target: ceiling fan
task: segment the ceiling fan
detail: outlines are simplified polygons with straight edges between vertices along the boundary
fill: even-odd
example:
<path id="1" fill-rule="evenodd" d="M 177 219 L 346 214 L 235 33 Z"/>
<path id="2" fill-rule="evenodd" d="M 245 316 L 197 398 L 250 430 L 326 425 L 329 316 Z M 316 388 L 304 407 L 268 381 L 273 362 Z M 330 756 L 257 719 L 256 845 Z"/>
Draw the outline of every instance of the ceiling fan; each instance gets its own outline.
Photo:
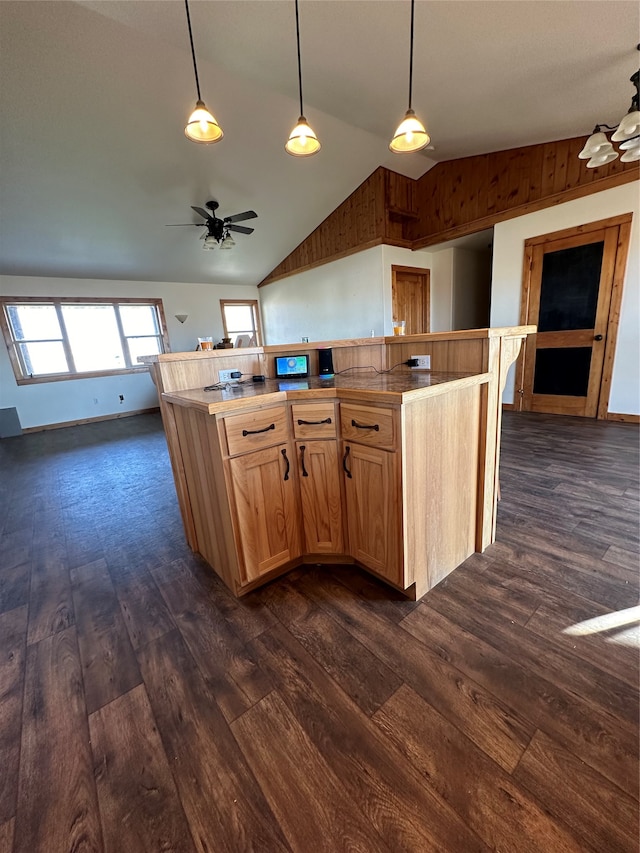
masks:
<path id="1" fill-rule="evenodd" d="M 184 223 L 165 227 L 206 227 L 206 232 L 201 236 L 204 241 L 203 248 L 212 249 L 218 246 L 225 249 L 232 248 L 235 244 L 230 232 L 246 234 L 251 234 L 255 229 L 235 224 L 250 219 L 257 218 L 257 214 L 251 210 L 226 217 L 222 219 L 218 218 L 215 213 L 219 206 L 218 201 L 210 200 L 205 205 L 209 212 L 200 207 L 191 206 L 193 211 L 204 218 L 206 222 L 198 223 Z"/>

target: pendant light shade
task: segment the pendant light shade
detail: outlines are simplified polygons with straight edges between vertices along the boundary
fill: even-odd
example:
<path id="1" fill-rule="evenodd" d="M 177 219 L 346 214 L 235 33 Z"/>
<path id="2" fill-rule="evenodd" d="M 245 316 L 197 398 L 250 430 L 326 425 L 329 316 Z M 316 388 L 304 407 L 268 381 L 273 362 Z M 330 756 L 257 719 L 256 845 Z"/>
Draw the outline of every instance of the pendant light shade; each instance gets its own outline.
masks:
<path id="1" fill-rule="evenodd" d="M 612 135 L 611 139 L 616 142 L 623 141 L 631 138 L 640 134 L 640 111 L 634 110 L 627 113 L 620 123 L 616 132 Z"/>
<path id="2" fill-rule="evenodd" d="M 321 145 L 315 133 L 308 123 L 304 115 L 302 88 L 301 60 L 300 45 L 299 18 L 298 0 L 295 0 L 296 24 L 297 54 L 300 112 L 298 120 L 285 144 L 285 151 L 295 157 L 308 157 L 320 151 Z"/>
<path id="3" fill-rule="evenodd" d="M 577 155 L 581 159 L 589 159 L 595 155 L 602 154 L 610 150 L 612 151 L 613 147 L 605 135 L 597 126 L 592 135 L 590 136 L 581 152 Z"/>
<path id="4" fill-rule="evenodd" d="M 208 110 L 201 97 L 196 59 L 193 39 L 188 0 L 185 0 L 185 5 L 196 85 L 197 93 L 197 100 L 195 109 L 190 115 L 184 132 L 188 139 L 196 143 L 209 144 L 219 141 L 224 135 L 220 126 L 212 114 Z"/>
<path id="5" fill-rule="evenodd" d="M 196 104 L 196 108 L 190 116 L 184 132 L 187 137 L 194 142 L 208 144 L 215 142 L 223 137 L 223 132 L 213 115 L 208 111 L 203 101 L 198 100 Z"/>
<path id="6" fill-rule="evenodd" d="M 413 51 L 414 35 L 414 12 L 415 0 L 411 0 L 410 50 L 409 89 L 409 95 L 408 108 L 389 145 L 389 149 L 395 153 L 409 153 L 423 150 L 430 142 L 430 137 L 421 121 L 416 116 L 412 108 Z"/>
<path id="7" fill-rule="evenodd" d="M 403 120 L 398 127 L 389 145 L 390 150 L 396 153 L 408 153 L 421 150 L 427 146 L 430 141 L 430 137 L 422 124 L 417 118 L 413 110 L 408 109 Z"/>
<path id="8" fill-rule="evenodd" d="M 285 150 L 290 154 L 294 156 L 303 157 L 310 156 L 316 153 L 321 147 L 319 140 L 313 130 L 309 125 L 304 115 L 301 115 L 296 125 L 293 129 L 285 146 Z"/>

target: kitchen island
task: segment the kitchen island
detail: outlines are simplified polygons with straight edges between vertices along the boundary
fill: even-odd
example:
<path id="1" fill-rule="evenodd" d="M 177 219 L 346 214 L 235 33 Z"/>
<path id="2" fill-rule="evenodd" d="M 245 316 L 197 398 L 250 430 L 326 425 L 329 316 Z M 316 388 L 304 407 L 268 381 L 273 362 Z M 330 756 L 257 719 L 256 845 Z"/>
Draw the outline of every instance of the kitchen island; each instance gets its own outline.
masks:
<path id="1" fill-rule="evenodd" d="M 270 378 L 254 384 L 250 374 L 270 374 L 270 353 L 295 352 L 300 346 L 228 351 L 217 359 L 214 353 L 168 354 L 146 358 L 156 381 L 187 539 L 236 595 L 242 595 L 302 563 L 355 562 L 412 598 L 423 595 L 475 551 L 482 551 L 493 539 L 499 446 L 499 388 L 530 327 L 396 338 L 332 343 L 337 374 L 332 378 L 311 377 L 292 382 Z M 470 369 L 415 371 L 397 362 L 427 350 L 438 362 L 438 343 L 444 340 L 482 342 L 474 358 L 448 347 L 457 367 L 467 358 Z M 216 380 L 216 370 L 232 366 L 250 379 L 221 390 L 203 390 Z M 303 346 L 309 354 L 327 344 Z M 387 373 L 385 362 L 397 366 Z"/>

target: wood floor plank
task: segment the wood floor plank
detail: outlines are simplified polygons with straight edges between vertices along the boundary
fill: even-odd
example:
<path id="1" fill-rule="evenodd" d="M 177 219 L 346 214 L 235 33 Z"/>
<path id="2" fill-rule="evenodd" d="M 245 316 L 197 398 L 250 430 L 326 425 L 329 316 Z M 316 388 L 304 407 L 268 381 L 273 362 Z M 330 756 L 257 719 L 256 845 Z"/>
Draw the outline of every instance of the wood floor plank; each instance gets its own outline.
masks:
<path id="1" fill-rule="evenodd" d="M 0 853 L 12 853 L 13 847 L 14 829 L 15 821 L 12 817 L 12 819 L 0 825 Z"/>
<path id="2" fill-rule="evenodd" d="M 88 713 L 92 713 L 141 683 L 141 676 L 105 561 L 101 560 L 72 570 L 73 593 Z"/>
<path id="3" fill-rule="evenodd" d="M 487 850 L 486 846 L 412 768 L 398 760 L 398 754 L 368 717 L 360 712 L 284 627 L 275 626 L 252 642 L 252 646 L 259 653 L 261 664 L 268 669 L 281 697 L 343 785 L 355 807 L 362 811 L 390 849 L 412 851 L 463 851 Z"/>
<path id="4" fill-rule="evenodd" d="M 325 612 L 316 610 L 290 624 L 289 630 L 364 713 L 370 716 L 399 688 L 402 682 L 400 677 L 396 674 Z"/>
<path id="5" fill-rule="evenodd" d="M 365 850 L 371 853 L 382 853 L 390 850 L 362 814 L 341 783 L 275 690 L 232 723 L 231 728 L 270 804 L 293 850 L 305 850 L 329 853 L 339 850 Z M 279 755 L 279 771 L 276 777 L 273 772 L 273 754 Z"/>
<path id="6" fill-rule="evenodd" d="M 477 636 L 470 633 L 424 603 L 404 620 L 403 626 L 428 648 L 440 655 L 523 715 L 535 725 L 557 740 L 615 784 L 637 796 L 638 790 L 637 765 L 637 734 L 631 733 L 627 724 L 620 724 L 594 707 L 539 676 Z"/>
<path id="7" fill-rule="evenodd" d="M 270 692 L 272 688 L 271 682 L 256 664 L 251 653 L 233 630 L 222 614 L 213 611 L 198 582 L 186 576 L 160 586 L 160 591 L 201 672 L 214 684 L 216 700 L 228 722 L 234 719 Z"/>
<path id="8" fill-rule="evenodd" d="M 27 647 L 22 734 L 14 848 L 17 853 L 50 853 L 54 850 L 79 850 L 100 853 L 103 849 L 84 695 L 82 674 L 75 627 L 71 626 Z"/>
<path id="9" fill-rule="evenodd" d="M 458 589 L 453 596 L 446 586 L 439 586 L 429 598 L 429 612 L 422 614 L 426 620 L 431 619 L 433 609 L 509 656 L 545 680 L 591 703 L 613 716 L 614 720 L 624 720 L 635 730 L 638 721 L 640 710 L 637 691 L 605 669 L 599 668 L 592 660 L 584 660 L 580 668 L 573 668 L 574 652 L 565 648 L 552 637 L 540 635 L 510 619 L 497 607 L 491 620 L 477 613 L 474 607 L 476 598 L 467 591 Z M 635 621 L 638 617 L 638 609 L 634 609 Z"/>
<path id="10" fill-rule="evenodd" d="M 144 686 L 139 685 L 88 716 L 105 849 L 114 853 L 125 850 L 153 853 L 188 853 L 195 848 L 148 700 Z"/>
<path id="11" fill-rule="evenodd" d="M 115 584 L 115 590 L 133 648 L 137 649 L 174 629 L 175 624 L 151 575 L 142 568 L 138 568 Z"/>
<path id="12" fill-rule="evenodd" d="M 537 731 L 513 775 L 515 781 L 529 789 L 552 815 L 559 817 L 581 839 L 585 849 L 610 853 L 638 853 L 639 803 L 593 770 L 543 732 Z"/>
<path id="13" fill-rule="evenodd" d="M 28 602 L 31 567 L 28 548 L 7 552 L 3 549 L 0 555 L 0 613 L 12 610 L 23 605 Z"/>
<path id="14" fill-rule="evenodd" d="M 0 649 L 0 769 L 0 824 L 4 824 L 15 815 L 16 805 L 21 732 L 27 624 L 27 606 L 22 607 L 0 614 L 0 635 L 2 642 Z"/>
<path id="15" fill-rule="evenodd" d="M 603 561 L 617 565 L 637 574 L 640 570 L 640 558 L 637 552 L 613 545 L 611 545 L 604 554 Z"/>
<path id="16" fill-rule="evenodd" d="M 515 768 L 536 727 L 526 716 L 507 705 L 473 679 L 466 676 L 463 671 L 433 652 L 411 635 L 369 609 L 366 603 L 340 583 L 325 579 L 321 585 L 308 582 L 303 587 L 307 595 L 319 603 L 345 627 L 349 632 L 428 702 L 450 720 L 476 744 L 508 771 Z"/>
<path id="17" fill-rule="evenodd" d="M 539 853 L 544 850 L 581 852 L 585 848 L 565 827 L 549 818 L 548 813 L 501 768 L 407 686 L 403 685 L 372 718 L 400 751 L 493 851 L 514 849 L 514 826 L 518 825 L 517 842 L 518 853 Z"/>
<path id="18" fill-rule="evenodd" d="M 74 624 L 75 620 L 69 577 L 64 554 L 54 547 L 36 552 L 32 561 L 29 601 L 29 613 L 28 644 L 35 643 Z"/>
<path id="19" fill-rule="evenodd" d="M 219 850 L 228 853 L 242 853 L 255 850 L 275 853 L 289 849 L 263 794 L 216 703 L 214 691 L 199 671 L 179 632 L 174 631 L 140 648 L 138 653 L 147 691 L 193 837 L 196 849 L 202 853 Z"/>

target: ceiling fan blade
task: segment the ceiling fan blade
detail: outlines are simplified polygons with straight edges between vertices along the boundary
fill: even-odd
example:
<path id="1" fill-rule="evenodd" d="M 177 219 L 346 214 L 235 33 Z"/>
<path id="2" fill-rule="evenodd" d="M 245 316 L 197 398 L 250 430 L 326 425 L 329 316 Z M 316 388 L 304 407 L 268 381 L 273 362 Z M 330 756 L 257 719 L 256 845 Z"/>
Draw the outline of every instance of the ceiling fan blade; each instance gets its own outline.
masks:
<path id="1" fill-rule="evenodd" d="M 254 218 L 257 218 L 257 215 L 254 211 L 250 210 L 227 217 L 225 217 L 223 221 L 226 223 L 233 223 L 243 221 Z"/>
<path id="2" fill-rule="evenodd" d="M 191 209 L 206 219 L 207 219 L 211 218 L 211 214 L 200 207 L 191 206 Z"/>
<path id="3" fill-rule="evenodd" d="M 226 226 L 227 230 L 239 233 L 248 234 L 253 233 L 254 229 L 243 226 L 236 225 L 232 224 L 227 224 Z"/>
<path id="4" fill-rule="evenodd" d="M 206 223 L 182 223 L 180 224 L 168 224 L 164 226 L 166 227 L 201 227 L 206 226 Z"/>

